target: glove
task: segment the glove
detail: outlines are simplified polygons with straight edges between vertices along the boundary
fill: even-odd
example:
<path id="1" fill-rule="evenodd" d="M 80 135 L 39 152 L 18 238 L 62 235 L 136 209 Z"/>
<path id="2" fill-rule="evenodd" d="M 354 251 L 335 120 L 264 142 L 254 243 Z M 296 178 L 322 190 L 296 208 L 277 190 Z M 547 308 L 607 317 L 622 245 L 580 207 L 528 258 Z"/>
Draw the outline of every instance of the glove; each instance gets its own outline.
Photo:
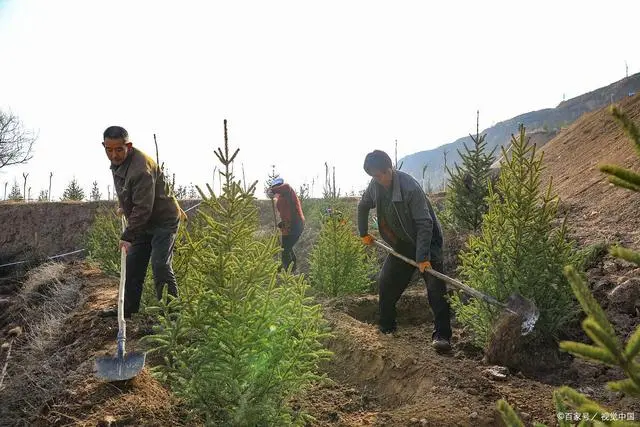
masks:
<path id="1" fill-rule="evenodd" d="M 187 221 L 188 219 L 188 217 L 186 213 L 183 209 L 179 207 L 179 220 L 182 221 Z"/>
<path id="2" fill-rule="evenodd" d="M 368 246 L 371 245 L 373 245 L 375 240 L 374 237 L 369 234 L 366 235 L 361 237 L 362 241 L 362 243 Z"/>
<path id="3" fill-rule="evenodd" d="M 423 272 L 427 269 L 432 269 L 432 265 L 431 264 L 429 260 L 418 263 L 418 266 L 420 273 L 425 273 Z"/>

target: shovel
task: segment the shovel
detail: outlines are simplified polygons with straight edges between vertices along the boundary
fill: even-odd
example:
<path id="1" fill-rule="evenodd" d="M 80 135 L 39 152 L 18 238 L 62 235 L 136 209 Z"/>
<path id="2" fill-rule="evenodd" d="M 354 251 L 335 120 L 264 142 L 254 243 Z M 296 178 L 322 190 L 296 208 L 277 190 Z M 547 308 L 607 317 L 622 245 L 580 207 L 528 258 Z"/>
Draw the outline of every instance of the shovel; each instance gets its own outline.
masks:
<path id="1" fill-rule="evenodd" d="M 521 330 L 522 335 L 526 335 L 532 331 L 539 317 L 539 311 L 533 302 L 518 294 L 512 294 L 507 300 L 506 304 L 499 301 L 494 298 L 479 291 L 461 282 L 436 271 L 432 269 L 425 269 L 426 272 L 450 284 L 461 291 L 469 295 L 501 308 L 522 319 Z M 419 265 L 413 260 L 398 253 L 378 240 L 374 240 L 374 244 L 415 267 Z"/>
<path id="2" fill-rule="evenodd" d="M 117 347 L 117 353 L 116 357 L 104 356 L 96 358 L 96 376 L 109 382 L 116 381 L 121 381 L 131 379 L 140 373 L 144 366 L 146 353 L 132 352 L 125 354 L 126 328 L 126 323 L 124 317 L 124 297 L 126 274 L 126 251 L 123 247 L 121 250 L 121 267 L 118 297 L 118 324 Z M 122 223 L 123 231 L 126 227 L 126 220 L 122 216 Z"/>

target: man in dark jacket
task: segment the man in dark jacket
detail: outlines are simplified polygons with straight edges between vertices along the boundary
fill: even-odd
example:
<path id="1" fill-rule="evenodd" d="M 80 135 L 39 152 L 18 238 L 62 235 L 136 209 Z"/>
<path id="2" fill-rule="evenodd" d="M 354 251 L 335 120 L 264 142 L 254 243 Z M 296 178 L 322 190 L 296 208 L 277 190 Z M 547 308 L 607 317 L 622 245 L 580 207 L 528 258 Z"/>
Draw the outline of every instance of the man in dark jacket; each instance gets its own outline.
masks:
<path id="1" fill-rule="evenodd" d="M 363 242 L 368 245 L 373 244 L 374 239 L 368 232 L 368 214 L 373 207 L 377 208 L 378 225 L 381 236 L 396 252 L 415 260 L 426 283 L 429 303 L 434 314 L 434 326 L 432 346 L 439 351 L 447 351 L 451 349 L 450 305 L 445 298 L 446 288 L 445 283 L 424 271 L 430 268 L 441 272 L 443 268 L 443 236 L 441 227 L 430 202 L 415 179 L 406 173 L 393 169 L 390 157 L 383 151 L 375 150 L 365 157 L 364 170 L 373 178 L 358 204 L 358 226 Z M 396 303 L 406 288 L 415 270 L 413 266 L 390 254 L 385 259 L 379 278 L 380 332 L 389 333 L 396 331 Z"/>
<path id="2" fill-rule="evenodd" d="M 172 257 L 176 235 L 182 212 L 160 168 L 152 158 L 132 146 L 128 133 L 123 127 L 111 126 L 103 132 L 103 145 L 107 156 L 111 162 L 111 169 L 119 204 L 118 213 L 126 217 L 129 223 L 120 238 L 119 247 L 126 249 L 126 276 L 124 310 L 125 317 L 130 317 L 132 313 L 138 312 L 148 265 L 150 260 L 155 284 L 157 299 L 161 300 L 165 283 L 169 296 L 178 297 L 177 283 L 172 266 Z M 117 310 L 112 309 L 105 312 L 106 316 L 117 314 Z"/>
<path id="3" fill-rule="evenodd" d="M 293 248 L 303 232 L 305 219 L 299 199 L 294 190 L 279 177 L 273 180 L 266 194 L 271 198 L 276 198 L 276 206 L 281 220 L 278 225 L 282 235 L 282 264 L 281 268 L 288 269 L 293 262 L 292 272 L 295 272 L 297 261 Z"/>

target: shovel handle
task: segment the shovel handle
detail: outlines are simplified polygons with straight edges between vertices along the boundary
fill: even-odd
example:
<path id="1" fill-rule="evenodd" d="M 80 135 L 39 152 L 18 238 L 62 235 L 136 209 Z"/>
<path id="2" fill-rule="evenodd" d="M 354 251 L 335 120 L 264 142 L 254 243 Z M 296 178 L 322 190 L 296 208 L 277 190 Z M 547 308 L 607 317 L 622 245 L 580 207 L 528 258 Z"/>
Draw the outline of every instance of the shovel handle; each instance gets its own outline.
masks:
<path id="1" fill-rule="evenodd" d="M 126 277 L 126 259 L 127 255 L 126 250 L 123 246 L 121 249 L 120 270 L 120 279 L 118 293 L 118 335 L 117 339 L 118 345 L 118 357 L 123 358 L 125 353 L 126 329 L 126 323 L 124 317 L 124 300 Z M 126 228 L 126 220 L 123 214 L 121 218 L 123 233 Z"/>
<path id="2" fill-rule="evenodd" d="M 274 225 L 274 230 L 278 230 L 276 214 L 276 210 L 275 201 L 272 197 L 271 199 L 272 211 L 273 215 Z"/>
<path id="3" fill-rule="evenodd" d="M 434 276 L 450 284 L 460 290 L 472 296 L 503 308 L 507 308 L 506 305 L 491 297 L 455 279 L 429 268 L 424 270 L 433 276 Z M 374 242 L 377 246 L 413 266 L 417 268 L 419 267 L 415 261 L 407 257 L 400 254 L 378 240 L 374 240 Z"/>

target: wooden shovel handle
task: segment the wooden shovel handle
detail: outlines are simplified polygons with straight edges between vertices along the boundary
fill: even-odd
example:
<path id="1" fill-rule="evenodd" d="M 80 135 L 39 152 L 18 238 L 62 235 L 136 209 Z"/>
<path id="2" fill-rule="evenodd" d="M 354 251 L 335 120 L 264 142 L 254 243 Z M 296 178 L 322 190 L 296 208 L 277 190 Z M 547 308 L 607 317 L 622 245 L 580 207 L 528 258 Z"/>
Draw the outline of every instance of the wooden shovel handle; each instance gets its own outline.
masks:
<path id="1" fill-rule="evenodd" d="M 507 308 L 506 305 L 487 295 L 459 281 L 434 270 L 430 268 L 424 270 L 434 276 L 450 284 L 460 290 L 472 296 L 503 308 Z M 395 251 L 378 240 L 374 240 L 374 243 L 379 247 L 402 260 L 415 267 L 418 268 L 418 264 L 413 260 Z"/>

